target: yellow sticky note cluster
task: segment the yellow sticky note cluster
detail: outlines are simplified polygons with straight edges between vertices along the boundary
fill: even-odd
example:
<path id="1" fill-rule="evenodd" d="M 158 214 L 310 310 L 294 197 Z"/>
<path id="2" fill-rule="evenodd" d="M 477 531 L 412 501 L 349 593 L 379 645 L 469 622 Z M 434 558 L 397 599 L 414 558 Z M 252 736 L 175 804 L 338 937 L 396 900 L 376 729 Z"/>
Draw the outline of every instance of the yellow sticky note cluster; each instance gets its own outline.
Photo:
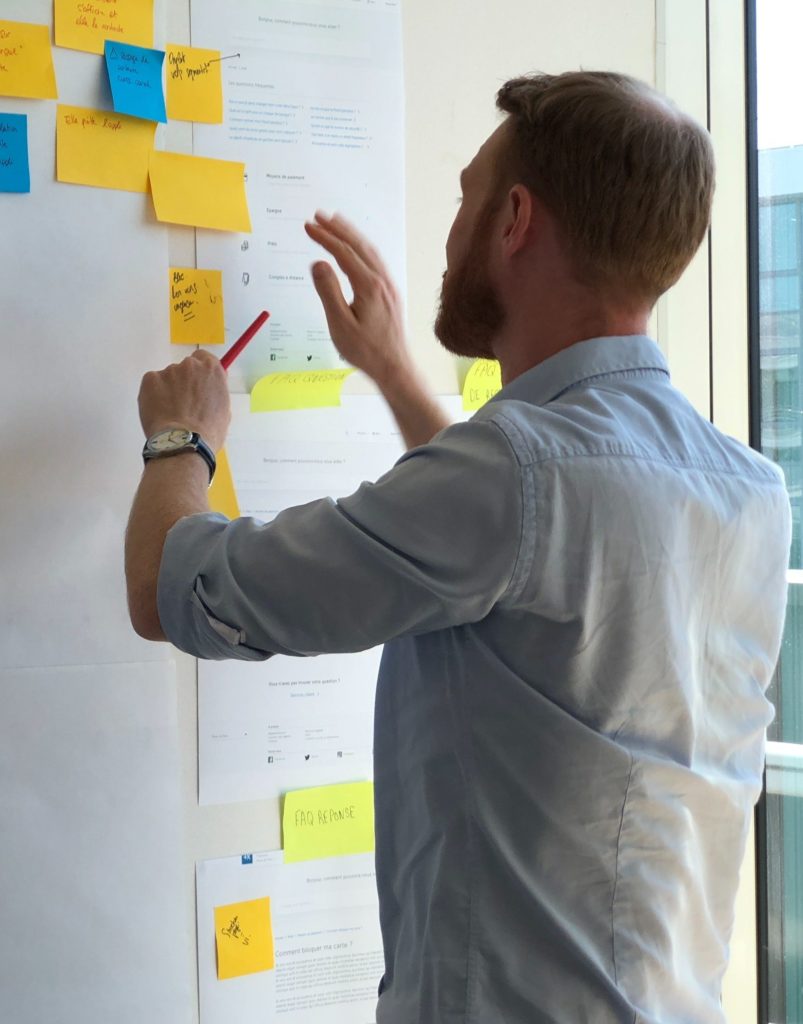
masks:
<path id="1" fill-rule="evenodd" d="M 0 20 L 0 95 L 6 96 L 32 98 L 54 98 L 58 96 L 50 42 L 50 31 L 46 25 Z"/>
<path id="2" fill-rule="evenodd" d="M 221 123 L 223 119 L 222 86 L 220 51 L 169 44 L 166 49 L 166 97 L 168 118 L 206 123 Z"/>
<path id="3" fill-rule="evenodd" d="M 170 335 L 172 344 L 216 345 L 225 343 L 222 271 L 181 267 L 170 268 Z"/>
<path id="4" fill-rule="evenodd" d="M 465 379 L 462 394 L 464 411 L 474 411 L 480 408 L 502 389 L 501 370 L 498 361 L 494 360 L 481 359 L 475 361 L 470 368 Z"/>
<path id="5" fill-rule="evenodd" d="M 57 105 L 57 177 L 59 181 L 136 192 L 148 192 L 148 160 L 154 144 L 155 124 L 141 119 L 94 109 L 62 105 Z"/>
<path id="6" fill-rule="evenodd" d="M 320 858 L 370 852 L 374 849 L 374 810 L 372 781 L 311 788 L 287 793 L 285 798 L 283 818 L 284 860 L 288 863 Z"/>
<path id="7" fill-rule="evenodd" d="M 217 966 L 217 974 L 219 981 L 273 969 L 275 964 L 270 898 L 266 897 L 214 908 Z"/>
<path id="8" fill-rule="evenodd" d="M 342 385 L 345 380 L 353 371 L 352 369 L 337 370 L 305 371 L 270 374 L 263 377 L 255 384 L 251 392 L 250 408 L 252 412 L 261 412 L 336 406 L 340 405 Z"/>
<path id="9" fill-rule="evenodd" d="M 154 151 L 151 155 L 149 168 L 151 187 L 156 215 L 160 221 L 223 230 L 251 232 L 251 225 L 245 190 L 245 167 L 243 163 L 165 152 Z"/>
<path id="10" fill-rule="evenodd" d="M 104 41 L 108 39 L 145 47 L 153 47 L 153 0 L 55 0 L 54 12 L 55 22 L 55 42 L 59 46 L 100 54 L 104 53 Z"/>

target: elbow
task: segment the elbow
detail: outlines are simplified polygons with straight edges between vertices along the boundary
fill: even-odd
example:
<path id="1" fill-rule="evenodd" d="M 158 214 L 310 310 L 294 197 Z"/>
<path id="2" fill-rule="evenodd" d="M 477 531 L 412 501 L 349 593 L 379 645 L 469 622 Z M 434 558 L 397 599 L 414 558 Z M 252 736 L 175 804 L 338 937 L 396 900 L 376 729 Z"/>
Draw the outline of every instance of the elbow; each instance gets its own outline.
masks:
<path id="1" fill-rule="evenodd" d="M 163 641 L 167 640 L 161 625 L 155 598 L 145 599 L 140 595 L 129 593 L 128 600 L 129 617 L 133 628 L 140 637 L 149 641 Z"/>

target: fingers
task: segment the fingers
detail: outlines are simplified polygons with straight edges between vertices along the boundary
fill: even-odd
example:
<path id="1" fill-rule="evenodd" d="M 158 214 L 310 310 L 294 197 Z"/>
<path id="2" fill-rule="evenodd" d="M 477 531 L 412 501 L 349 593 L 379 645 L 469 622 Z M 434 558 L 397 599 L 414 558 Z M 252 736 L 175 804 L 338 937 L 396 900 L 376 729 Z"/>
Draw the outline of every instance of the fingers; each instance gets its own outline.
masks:
<path id="1" fill-rule="evenodd" d="M 354 318 L 352 312 L 344 297 L 336 275 L 331 267 L 326 262 L 318 262 L 313 265 L 312 272 L 314 286 L 321 300 L 331 335 L 336 334 L 338 328 L 348 319 Z"/>
<path id="2" fill-rule="evenodd" d="M 304 228 L 310 237 L 332 255 L 340 268 L 346 275 L 355 294 L 364 293 L 371 287 L 375 278 L 375 274 L 349 244 L 338 237 L 328 229 L 317 223 L 307 222 Z"/>
<path id="3" fill-rule="evenodd" d="M 389 276 L 384 263 L 377 249 L 347 220 L 338 214 L 329 217 L 318 210 L 315 215 L 315 222 L 334 236 L 352 248 L 368 268 L 384 276 Z"/>

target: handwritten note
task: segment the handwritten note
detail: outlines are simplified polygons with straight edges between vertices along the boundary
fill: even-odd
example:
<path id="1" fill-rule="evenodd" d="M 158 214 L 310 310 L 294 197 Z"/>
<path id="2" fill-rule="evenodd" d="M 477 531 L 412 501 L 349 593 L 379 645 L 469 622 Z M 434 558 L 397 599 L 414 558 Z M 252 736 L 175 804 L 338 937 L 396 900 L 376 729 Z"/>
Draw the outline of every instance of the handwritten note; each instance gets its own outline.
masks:
<path id="1" fill-rule="evenodd" d="M 275 963 L 270 898 L 265 897 L 214 908 L 215 930 L 217 961 L 217 974 L 219 981 L 274 969 Z"/>
<path id="2" fill-rule="evenodd" d="M 100 54 L 104 53 L 104 44 L 107 39 L 148 47 L 153 46 L 153 0 L 55 0 L 55 42 L 59 46 Z"/>
<path id="3" fill-rule="evenodd" d="M 156 124 L 151 122 L 114 113 L 86 108 L 57 105 L 57 177 L 59 181 L 137 192 L 147 192 L 149 154 L 153 147 Z"/>
<path id="4" fill-rule="evenodd" d="M 105 58 L 115 111 L 137 117 L 160 122 L 167 121 L 162 83 L 162 69 L 165 55 L 163 51 L 125 44 L 107 40 L 105 46 Z"/>
<path id="5" fill-rule="evenodd" d="M 0 113 L 0 192 L 26 193 L 30 192 L 30 181 L 27 134 L 27 115 Z"/>
<path id="6" fill-rule="evenodd" d="M 374 847 L 374 810 L 372 781 L 320 787 L 290 792 L 285 795 L 283 818 L 284 858 L 286 863 L 372 851 Z"/>
<path id="7" fill-rule="evenodd" d="M 30 98 L 54 98 L 58 96 L 50 42 L 50 31 L 48 26 L 14 21 L 0 20 L 0 95 Z"/>
<path id="8" fill-rule="evenodd" d="M 498 361 L 494 360 L 481 359 L 475 361 L 470 368 L 464 382 L 462 395 L 463 401 L 463 410 L 468 411 L 474 411 L 480 408 L 502 388 L 501 371 Z"/>
<path id="9" fill-rule="evenodd" d="M 161 221 L 200 227 L 241 232 L 251 232 L 251 225 L 245 190 L 245 167 L 242 163 L 174 153 L 154 151 L 151 155 L 149 168 L 151 188 L 157 218 Z"/>
<path id="10" fill-rule="evenodd" d="M 169 269 L 170 309 L 170 341 L 175 344 L 191 344 L 208 345 L 223 344 L 225 340 L 222 271 L 177 267 Z"/>
<path id="11" fill-rule="evenodd" d="M 208 491 L 208 498 L 211 511 L 225 515 L 229 519 L 234 519 L 240 517 L 240 511 L 230 466 L 225 449 L 221 449 L 216 455 L 216 472 Z"/>
<path id="12" fill-rule="evenodd" d="M 166 80 L 167 88 L 167 112 L 171 119 L 211 123 L 223 123 L 223 114 L 220 51 L 168 44 Z"/>
<path id="13" fill-rule="evenodd" d="M 279 373 L 267 375 L 258 380 L 252 389 L 250 406 L 251 412 L 261 412 L 335 406 L 341 405 L 341 393 L 343 382 L 353 372 L 352 368 L 343 370 L 303 371 L 288 373 Z"/>

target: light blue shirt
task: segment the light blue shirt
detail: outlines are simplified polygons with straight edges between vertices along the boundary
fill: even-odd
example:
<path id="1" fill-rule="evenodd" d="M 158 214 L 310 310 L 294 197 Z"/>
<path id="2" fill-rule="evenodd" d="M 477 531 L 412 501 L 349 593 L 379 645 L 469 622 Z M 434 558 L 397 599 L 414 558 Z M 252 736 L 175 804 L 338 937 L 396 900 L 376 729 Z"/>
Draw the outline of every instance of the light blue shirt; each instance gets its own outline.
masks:
<path id="1" fill-rule="evenodd" d="M 773 715 L 765 694 L 778 654 L 784 611 L 791 516 L 782 477 L 767 460 L 717 431 L 673 388 L 659 348 L 646 337 L 593 339 L 574 345 L 518 377 L 474 417 L 406 454 L 386 476 L 338 502 L 323 500 L 284 512 L 269 525 L 205 515 L 179 521 L 167 538 L 159 584 L 159 611 L 166 634 L 178 647 L 204 658 L 263 658 L 270 653 L 308 655 L 385 645 L 376 698 L 375 743 L 377 874 L 386 965 L 377 1011 L 377 1024 L 721 1024 L 720 992 L 751 808 L 760 791 L 766 726 Z"/>

